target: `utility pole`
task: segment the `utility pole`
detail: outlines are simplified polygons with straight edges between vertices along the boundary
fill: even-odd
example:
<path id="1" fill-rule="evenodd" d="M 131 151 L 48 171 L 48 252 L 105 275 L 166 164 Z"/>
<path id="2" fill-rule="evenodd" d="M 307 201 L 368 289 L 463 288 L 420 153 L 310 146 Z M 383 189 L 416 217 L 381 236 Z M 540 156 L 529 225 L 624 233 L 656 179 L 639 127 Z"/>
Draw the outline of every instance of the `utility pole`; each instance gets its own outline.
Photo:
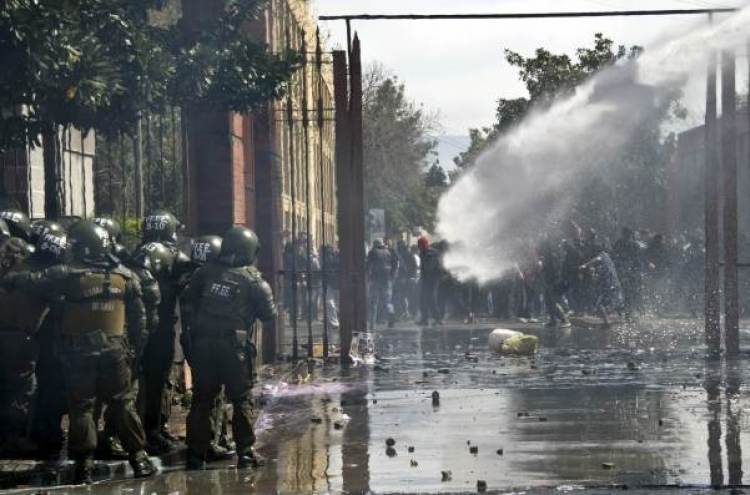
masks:
<path id="1" fill-rule="evenodd" d="M 352 192 L 349 186 L 351 182 L 350 176 L 351 144 L 349 124 L 349 107 L 348 88 L 347 55 L 346 51 L 333 51 L 333 57 L 336 147 L 335 151 L 338 210 L 337 215 L 339 227 L 339 279 L 340 295 L 339 306 L 340 358 L 342 367 L 348 365 L 354 324 L 353 295 L 349 289 L 351 283 L 350 276 L 352 264 L 352 216 L 349 205 Z"/>
<path id="2" fill-rule="evenodd" d="M 725 334 L 726 356 L 733 358 L 739 356 L 739 289 L 737 263 L 738 253 L 738 242 L 737 238 L 738 228 L 737 152 L 736 131 L 736 70 L 734 49 L 724 49 L 721 56 L 722 76 L 722 130 L 721 134 L 724 207 L 724 259 L 725 313 Z"/>
<path id="3" fill-rule="evenodd" d="M 365 263 L 364 188 L 363 151 L 363 116 L 362 83 L 361 46 L 359 36 L 355 33 L 352 45 L 352 53 L 350 63 L 350 104 L 349 109 L 351 149 L 351 200 L 350 207 L 353 218 L 353 229 L 351 287 L 354 299 L 354 324 L 357 331 L 367 330 L 366 277 Z"/>
<path id="4" fill-rule="evenodd" d="M 718 183 L 719 169 L 717 139 L 717 87 L 716 83 L 717 75 L 716 69 L 717 61 L 715 51 L 709 55 L 707 70 L 707 84 L 705 126 L 705 157 L 704 178 L 705 210 L 704 218 L 705 242 L 705 311 L 706 343 L 710 357 L 719 357 L 721 350 L 720 305 L 719 280 L 719 242 Z"/>

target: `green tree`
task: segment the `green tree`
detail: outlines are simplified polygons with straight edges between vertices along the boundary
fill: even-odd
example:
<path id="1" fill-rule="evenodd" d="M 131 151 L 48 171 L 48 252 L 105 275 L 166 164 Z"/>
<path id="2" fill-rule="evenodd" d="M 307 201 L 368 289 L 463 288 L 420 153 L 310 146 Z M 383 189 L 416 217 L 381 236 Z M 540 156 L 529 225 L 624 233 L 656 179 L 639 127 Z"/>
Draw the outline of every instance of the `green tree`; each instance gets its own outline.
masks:
<path id="1" fill-rule="evenodd" d="M 394 234 L 414 226 L 432 227 L 437 201 L 437 194 L 431 194 L 428 184 L 428 167 L 433 160 L 436 141 L 431 137 L 437 129 L 437 118 L 407 98 L 404 84 L 378 64 L 367 68 L 363 83 L 363 109 L 364 131 L 363 142 L 365 181 L 365 199 L 367 208 L 383 208 L 386 213 L 386 221 L 389 234 Z"/>
<path id="2" fill-rule="evenodd" d="M 58 128 L 71 126 L 86 131 L 94 129 L 105 135 L 132 134 L 142 112 L 162 110 L 166 105 L 181 105 L 199 102 L 213 104 L 216 108 L 243 112 L 252 109 L 266 99 L 281 96 L 298 59 L 293 53 L 271 54 L 265 45 L 258 43 L 246 29 L 248 22 L 254 20 L 263 4 L 262 0 L 226 0 L 219 14 L 200 20 L 175 19 L 171 23 L 159 22 L 157 14 L 169 6 L 166 0 L 6 0 L 0 14 L 0 58 L 4 65 L 0 82 L 0 150 L 43 145 L 45 149 L 45 176 L 55 181 L 55 158 L 59 153 Z M 58 209 L 53 204 L 44 206 L 51 217 Z"/>
<path id="3" fill-rule="evenodd" d="M 437 162 L 431 165 L 426 174 L 425 179 L 427 187 L 434 188 L 444 188 L 448 186 L 448 177 L 445 171 Z"/>

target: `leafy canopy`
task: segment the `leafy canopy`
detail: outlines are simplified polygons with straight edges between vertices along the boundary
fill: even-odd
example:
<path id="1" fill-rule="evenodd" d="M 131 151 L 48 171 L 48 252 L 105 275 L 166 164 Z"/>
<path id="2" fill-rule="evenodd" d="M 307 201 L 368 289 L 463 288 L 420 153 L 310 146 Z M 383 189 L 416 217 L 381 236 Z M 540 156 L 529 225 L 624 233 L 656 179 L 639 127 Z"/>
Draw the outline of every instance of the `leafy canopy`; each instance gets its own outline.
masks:
<path id="1" fill-rule="evenodd" d="M 265 100 L 283 95 L 286 82 L 295 69 L 298 57 L 294 53 L 271 54 L 265 45 L 254 40 L 245 25 L 256 17 L 263 3 L 259 0 L 227 0 L 219 15 L 191 22 L 179 17 L 166 24 L 153 20 L 174 2 L 163 0 L 6 0 L 0 14 L 0 57 L 4 69 L 0 75 L 0 149 L 39 144 L 38 135 L 58 125 L 71 125 L 84 130 L 95 128 L 102 133 L 131 132 L 140 112 L 160 109 L 167 105 L 204 102 L 225 110 L 249 111 Z"/>
<path id="2" fill-rule="evenodd" d="M 446 185 L 445 173 L 434 158 L 436 141 L 431 137 L 438 128 L 437 117 L 408 99 L 404 84 L 380 65 L 374 65 L 368 68 L 364 76 L 363 112 L 364 134 L 363 144 L 367 208 L 381 208 L 385 210 L 388 231 L 392 234 L 412 227 L 433 225 L 437 198 Z"/>

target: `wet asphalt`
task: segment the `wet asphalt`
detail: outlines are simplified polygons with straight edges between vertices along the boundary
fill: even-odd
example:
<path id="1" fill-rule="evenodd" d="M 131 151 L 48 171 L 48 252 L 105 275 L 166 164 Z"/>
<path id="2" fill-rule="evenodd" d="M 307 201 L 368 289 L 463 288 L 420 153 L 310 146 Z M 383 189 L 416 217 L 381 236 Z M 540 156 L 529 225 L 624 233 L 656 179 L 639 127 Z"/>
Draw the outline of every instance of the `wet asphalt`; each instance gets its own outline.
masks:
<path id="1" fill-rule="evenodd" d="M 704 359 L 703 330 L 699 321 L 673 319 L 648 321 L 604 330 L 581 320 L 573 329 L 524 328 L 540 337 L 540 351 L 535 357 L 503 357 L 492 354 L 485 344 L 493 325 L 484 324 L 431 328 L 404 327 L 376 332 L 377 365 L 342 370 L 336 365 L 303 365 L 287 382 L 265 387 L 262 393 L 263 409 L 258 423 L 259 450 L 270 459 L 267 466 L 256 471 L 238 471 L 229 463 L 213 465 L 209 471 L 187 474 L 178 465 L 149 480 L 106 481 L 90 487 L 45 489 L 52 493 L 129 494 L 362 493 L 476 493 L 486 486 L 488 492 L 564 493 L 568 492 L 609 493 L 614 488 L 640 494 L 666 489 L 687 493 L 711 492 L 711 486 L 741 486 L 749 480 L 743 472 L 743 451 L 750 454 L 749 425 L 742 405 L 748 403 L 748 353 L 735 362 L 714 362 Z M 35 488 L 20 493 L 45 493 Z M 743 331 L 743 340 L 750 340 L 750 333 Z"/>

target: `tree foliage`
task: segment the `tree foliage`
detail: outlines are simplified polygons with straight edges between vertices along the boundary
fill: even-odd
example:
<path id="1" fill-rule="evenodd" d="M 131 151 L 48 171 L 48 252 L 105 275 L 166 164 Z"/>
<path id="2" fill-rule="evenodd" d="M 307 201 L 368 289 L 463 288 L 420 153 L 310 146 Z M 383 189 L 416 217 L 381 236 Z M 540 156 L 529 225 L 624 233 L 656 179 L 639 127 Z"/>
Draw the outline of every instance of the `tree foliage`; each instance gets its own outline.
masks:
<path id="1" fill-rule="evenodd" d="M 152 21 L 152 14 L 165 7 L 166 0 L 7 0 L 0 12 L 0 57 L 4 66 L 0 78 L 0 149 L 40 144 L 38 137 L 56 126 L 72 126 L 85 130 L 94 128 L 103 133 L 131 132 L 140 112 L 193 102 L 206 102 L 226 110 L 247 111 L 269 98 L 279 97 L 296 64 L 296 55 L 289 53 L 273 55 L 244 28 L 254 18 L 263 2 L 259 0 L 227 0 L 220 15 L 189 23 L 181 18 L 162 26 Z"/>
<path id="2" fill-rule="evenodd" d="M 439 192 L 443 186 L 434 181 L 439 170 L 442 174 L 441 184 L 445 183 L 445 173 L 434 161 L 436 141 L 431 137 L 437 129 L 437 118 L 407 98 L 404 84 L 378 64 L 368 68 L 364 77 L 363 92 L 365 192 L 366 208 L 381 208 L 385 210 L 388 230 L 391 235 L 411 227 L 432 225 Z"/>

